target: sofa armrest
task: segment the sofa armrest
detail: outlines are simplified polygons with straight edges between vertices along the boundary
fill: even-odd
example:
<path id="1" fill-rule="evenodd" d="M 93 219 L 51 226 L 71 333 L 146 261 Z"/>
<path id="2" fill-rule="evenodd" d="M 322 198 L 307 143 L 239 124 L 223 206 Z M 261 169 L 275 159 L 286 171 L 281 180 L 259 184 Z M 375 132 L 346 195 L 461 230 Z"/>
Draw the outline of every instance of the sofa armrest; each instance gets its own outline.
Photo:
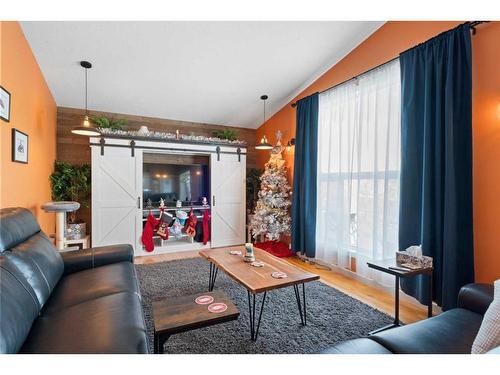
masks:
<path id="1" fill-rule="evenodd" d="M 494 289 L 492 284 L 487 284 L 471 283 L 473 284 L 468 284 L 462 287 L 459 293 L 458 298 L 458 307 L 472 311 L 482 315 L 484 314 L 493 300 Z"/>
<path id="2" fill-rule="evenodd" d="M 118 245 L 113 245 L 66 252 L 61 253 L 64 263 L 64 274 L 68 274 L 113 263 L 122 262 L 133 262 L 133 254 L 134 254 L 132 246 L 127 244 L 122 244 Z"/>

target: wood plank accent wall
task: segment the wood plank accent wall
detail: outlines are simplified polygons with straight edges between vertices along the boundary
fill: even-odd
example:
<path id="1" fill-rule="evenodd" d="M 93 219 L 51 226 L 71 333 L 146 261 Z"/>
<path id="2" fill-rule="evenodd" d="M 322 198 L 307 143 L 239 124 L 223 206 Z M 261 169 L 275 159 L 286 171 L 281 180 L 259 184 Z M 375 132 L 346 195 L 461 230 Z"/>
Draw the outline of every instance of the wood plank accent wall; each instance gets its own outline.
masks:
<path id="1" fill-rule="evenodd" d="M 119 119 L 127 119 L 127 124 L 123 129 L 130 130 L 137 130 L 140 126 L 145 125 L 152 131 L 162 131 L 175 133 L 178 128 L 181 134 L 193 133 L 197 135 L 211 136 L 213 131 L 227 129 L 236 131 L 239 139 L 247 141 L 247 168 L 252 168 L 256 166 L 256 152 L 255 148 L 256 138 L 256 129 L 251 129 L 216 125 L 147 117 L 96 111 L 89 111 L 90 116 L 99 115 L 103 115 L 109 118 Z M 90 164 L 91 160 L 90 154 L 89 139 L 86 137 L 72 134 L 71 129 L 81 124 L 83 120 L 84 110 L 64 107 L 57 107 L 57 160 L 64 161 L 76 164 Z"/>
<path id="2" fill-rule="evenodd" d="M 211 136 L 213 131 L 226 129 L 235 130 L 238 134 L 238 138 L 247 141 L 247 168 L 256 168 L 256 152 L 255 148 L 256 138 L 256 130 L 243 128 L 221 126 L 217 125 L 164 119 L 94 111 L 89 111 L 90 116 L 101 115 L 115 119 L 122 118 L 127 120 L 126 130 L 137 130 L 140 126 L 144 125 L 148 126 L 149 130 L 170 132 L 174 133 L 178 128 L 181 134 L 188 134 L 192 132 L 197 135 Z M 89 142 L 89 138 L 82 136 L 72 134 L 71 129 L 77 126 L 80 126 L 83 120 L 84 110 L 64 107 L 57 107 L 57 160 L 68 162 L 74 164 L 91 164 L 91 158 Z M 87 223 L 87 234 L 91 233 L 91 208 L 82 207 L 79 211 L 79 217 Z"/>

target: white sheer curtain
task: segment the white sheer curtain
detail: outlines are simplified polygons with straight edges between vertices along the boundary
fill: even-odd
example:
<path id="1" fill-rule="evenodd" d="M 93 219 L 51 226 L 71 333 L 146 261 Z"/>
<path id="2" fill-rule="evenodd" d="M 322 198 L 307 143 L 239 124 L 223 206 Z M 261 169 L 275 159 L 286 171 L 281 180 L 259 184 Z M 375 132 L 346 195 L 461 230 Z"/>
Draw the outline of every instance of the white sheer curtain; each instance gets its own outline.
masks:
<path id="1" fill-rule="evenodd" d="M 318 163 L 317 185 L 318 189 L 317 203 L 316 258 L 354 271 L 360 275 L 376 279 L 384 284 L 393 279 L 384 279 L 380 272 L 370 272 L 365 263 L 369 260 L 380 260 L 394 258 L 398 243 L 399 177 L 400 167 L 400 74 L 399 60 L 395 60 L 356 79 L 321 94 L 319 100 Z"/>

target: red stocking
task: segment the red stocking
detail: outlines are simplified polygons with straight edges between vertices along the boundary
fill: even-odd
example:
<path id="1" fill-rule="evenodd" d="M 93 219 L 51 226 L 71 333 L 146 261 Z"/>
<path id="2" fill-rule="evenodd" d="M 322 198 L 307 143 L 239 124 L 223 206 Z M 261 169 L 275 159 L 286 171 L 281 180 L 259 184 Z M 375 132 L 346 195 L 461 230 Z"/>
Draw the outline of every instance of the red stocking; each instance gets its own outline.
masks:
<path id="1" fill-rule="evenodd" d="M 209 210 L 204 210 L 202 222 L 203 226 L 203 243 L 205 246 L 210 238 L 209 227 L 209 223 L 210 217 L 208 211 Z"/>
<path id="2" fill-rule="evenodd" d="M 143 229 L 143 233 L 142 234 L 141 239 L 146 251 L 151 252 L 154 250 L 154 245 L 153 236 L 154 230 L 159 223 L 159 220 L 158 220 L 153 216 L 151 212 L 149 212 L 146 223 Z"/>
<path id="3" fill-rule="evenodd" d="M 192 208 L 191 210 L 188 217 L 185 228 L 186 232 L 187 235 L 193 238 L 195 237 L 196 233 L 196 227 L 197 219 L 194 213 Z"/>
<path id="4" fill-rule="evenodd" d="M 169 237 L 168 224 L 164 219 L 163 217 L 164 213 L 164 208 L 160 208 L 160 216 L 159 223 L 157 231 L 157 235 L 161 237 L 164 240 L 168 240 Z"/>

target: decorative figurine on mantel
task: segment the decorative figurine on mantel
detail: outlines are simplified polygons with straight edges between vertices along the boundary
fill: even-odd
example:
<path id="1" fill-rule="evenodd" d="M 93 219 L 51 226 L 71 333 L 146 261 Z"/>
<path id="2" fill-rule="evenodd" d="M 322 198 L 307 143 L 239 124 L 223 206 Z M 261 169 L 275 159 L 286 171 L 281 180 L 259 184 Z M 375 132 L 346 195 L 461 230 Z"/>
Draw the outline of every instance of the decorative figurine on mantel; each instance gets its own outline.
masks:
<path id="1" fill-rule="evenodd" d="M 141 136 L 145 136 L 149 134 L 149 130 L 147 126 L 143 125 L 144 126 L 141 126 L 137 132 L 137 134 Z"/>
<path id="2" fill-rule="evenodd" d="M 208 201 L 206 197 L 202 197 L 202 205 L 203 207 L 207 207 L 209 206 Z"/>

